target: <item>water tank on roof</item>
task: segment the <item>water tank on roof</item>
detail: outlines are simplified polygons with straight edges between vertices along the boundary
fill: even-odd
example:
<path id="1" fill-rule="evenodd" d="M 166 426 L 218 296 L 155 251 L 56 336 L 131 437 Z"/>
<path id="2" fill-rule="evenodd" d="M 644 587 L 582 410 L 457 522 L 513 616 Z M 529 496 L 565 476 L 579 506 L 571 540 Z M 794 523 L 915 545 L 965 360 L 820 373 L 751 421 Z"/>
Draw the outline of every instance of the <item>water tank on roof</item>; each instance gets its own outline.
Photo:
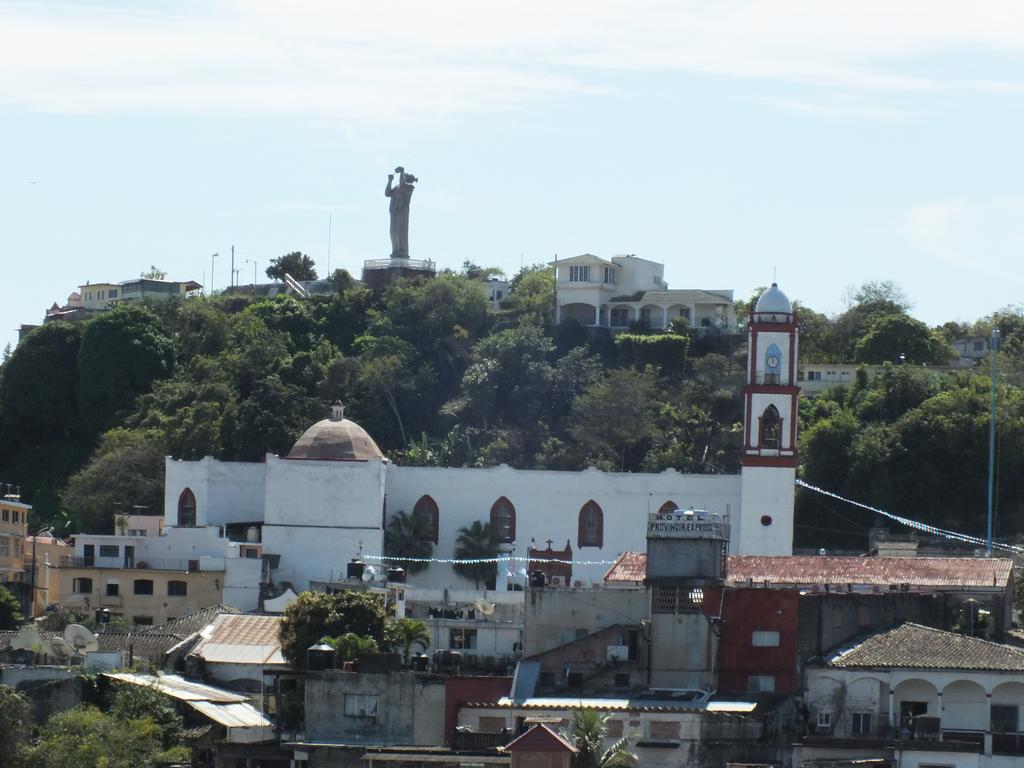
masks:
<path id="1" fill-rule="evenodd" d="M 346 570 L 346 578 L 352 580 L 362 580 L 366 564 L 357 558 L 353 558 L 347 565 Z"/>
<path id="2" fill-rule="evenodd" d="M 260 543 L 260 532 L 258 526 L 249 526 L 246 531 L 246 543 Z"/>
<path id="3" fill-rule="evenodd" d="M 325 643 L 320 643 L 307 648 L 306 665 L 307 671 L 321 671 L 334 668 L 335 660 L 335 649 Z"/>

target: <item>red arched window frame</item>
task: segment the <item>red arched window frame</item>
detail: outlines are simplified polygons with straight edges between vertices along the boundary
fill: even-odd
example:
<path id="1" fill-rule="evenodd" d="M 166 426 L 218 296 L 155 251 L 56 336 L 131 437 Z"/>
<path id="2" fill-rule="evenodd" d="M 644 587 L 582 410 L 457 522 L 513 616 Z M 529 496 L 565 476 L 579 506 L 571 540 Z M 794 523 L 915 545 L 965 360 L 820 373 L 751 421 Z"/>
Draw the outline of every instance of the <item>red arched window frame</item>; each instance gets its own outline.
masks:
<path id="1" fill-rule="evenodd" d="M 578 521 L 578 548 L 590 547 L 603 548 L 603 510 L 594 500 L 590 500 L 580 509 Z"/>
<path id="2" fill-rule="evenodd" d="M 658 511 L 659 515 L 674 513 L 678 511 L 678 507 L 676 503 L 672 500 L 668 500 L 662 504 Z"/>
<path id="3" fill-rule="evenodd" d="M 416 503 L 414 507 L 414 514 L 426 514 L 430 522 L 432 535 L 430 540 L 436 545 L 439 540 L 439 508 L 435 500 L 430 495 L 423 495 Z"/>
<path id="4" fill-rule="evenodd" d="M 492 533 L 496 542 L 501 543 L 512 543 L 516 536 L 516 514 L 515 507 L 508 498 L 503 496 L 492 505 L 490 512 L 490 522 Z"/>
<path id="5" fill-rule="evenodd" d="M 190 488 L 186 488 L 179 496 L 178 505 L 178 514 L 177 523 L 179 527 L 195 527 L 197 522 L 197 513 L 196 497 Z"/>

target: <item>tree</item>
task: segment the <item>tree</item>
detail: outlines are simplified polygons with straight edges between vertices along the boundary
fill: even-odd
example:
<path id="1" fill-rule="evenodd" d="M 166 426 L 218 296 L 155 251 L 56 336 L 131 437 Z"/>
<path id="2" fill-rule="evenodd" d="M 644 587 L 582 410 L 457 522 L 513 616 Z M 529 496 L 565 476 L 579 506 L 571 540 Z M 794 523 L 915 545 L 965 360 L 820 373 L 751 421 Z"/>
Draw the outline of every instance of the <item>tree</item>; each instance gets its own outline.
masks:
<path id="1" fill-rule="evenodd" d="M 501 303 L 502 311 L 517 319 L 527 319 L 549 326 L 554 320 L 555 295 L 554 282 L 554 268 L 546 265 L 532 265 L 524 268 L 511 279 L 508 296 Z"/>
<path id="2" fill-rule="evenodd" d="M 163 512 L 163 495 L 165 446 L 160 431 L 116 428 L 104 434 L 96 451 L 89 463 L 70 478 L 63 494 L 63 502 L 76 529 L 97 533 L 113 531 L 115 513 L 125 514 L 136 507 L 144 507 L 154 512 Z"/>
<path id="3" fill-rule="evenodd" d="M 181 742 L 184 723 L 182 718 L 175 710 L 168 697 L 153 686 L 130 684 L 121 684 L 116 686 L 110 699 L 110 704 L 107 714 L 119 722 L 148 719 L 156 724 L 160 730 L 163 745 L 166 749 L 173 747 Z"/>
<path id="4" fill-rule="evenodd" d="M 172 371 L 174 355 L 173 341 L 165 334 L 156 315 L 144 306 L 128 304 L 120 306 L 91 320 L 86 324 L 79 352 L 80 402 L 87 426 L 94 435 L 114 425 L 129 412 L 138 396 L 149 391 L 154 381 L 169 377 Z"/>
<path id="5" fill-rule="evenodd" d="M 24 760 L 32 719 L 29 701 L 11 687 L 0 684 L 0 755 L 4 756 L 4 765 L 10 768 L 21 768 L 28 765 Z"/>
<path id="6" fill-rule="evenodd" d="M 419 645 L 422 651 L 430 646 L 431 639 L 426 624 L 422 621 L 415 619 L 404 618 L 391 620 L 385 627 L 384 634 L 386 640 L 402 649 L 403 658 L 408 665 L 412 645 Z"/>
<path id="7" fill-rule="evenodd" d="M 152 265 L 147 271 L 140 273 L 141 278 L 154 280 L 165 280 L 168 274 L 154 265 Z"/>
<path id="8" fill-rule="evenodd" d="M 495 558 L 499 552 L 498 544 L 494 539 L 490 523 L 475 521 L 469 526 L 461 527 L 458 532 L 454 554 L 456 559 L 465 560 Z M 485 562 L 481 563 L 458 563 L 453 566 L 458 575 L 474 580 L 475 588 L 479 589 L 481 582 L 491 582 L 496 579 L 497 569 L 497 562 Z"/>
<path id="9" fill-rule="evenodd" d="M 345 591 L 333 594 L 304 592 L 287 608 L 280 629 L 280 637 L 283 656 L 294 665 L 304 669 L 307 649 L 324 637 L 335 637 L 350 633 L 372 638 L 376 641 L 382 638 L 385 615 L 383 603 L 378 596 L 360 592 Z"/>
<path id="10" fill-rule="evenodd" d="M 379 653 L 378 641 L 372 637 L 360 635 L 353 632 L 349 632 L 336 637 L 324 636 L 320 641 L 329 645 L 336 650 L 336 656 L 339 661 L 356 661 L 362 656 Z"/>
<path id="11" fill-rule="evenodd" d="M 611 370 L 604 379 L 592 385 L 573 402 L 570 431 L 574 439 L 589 452 L 596 461 L 621 470 L 638 465 L 642 455 L 641 447 L 659 434 L 654 416 L 658 402 L 655 375 L 651 369 L 638 372 L 631 369 Z"/>
<path id="12" fill-rule="evenodd" d="M 903 314 L 891 314 L 877 317 L 870 321 L 864 333 L 854 346 L 854 354 L 857 362 L 880 364 L 887 361 L 925 364 L 946 363 L 954 354 L 953 348 L 939 332 L 933 332 L 922 322 Z"/>
<path id="13" fill-rule="evenodd" d="M 317 280 L 317 274 L 315 268 L 315 262 L 308 256 L 298 251 L 294 251 L 272 260 L 271 265 L 266 270 L 266 275 L 272 279 L 283 280 L 286 273 L 297 281 Z"/>
<path id="14" fill-rule="evenodd" d="M 17 629 L 23 621 L 19 603 L 17 599 L 6 587 L 0 586 L 0 630 L 10 630 Z"/>
<path id="15" fill-rule="evenodd" d="M 573 711 L 573 719 L 566 737 L 578 750 L 571 760 L 572 768 L 633 768 L 639 765 L 638 757 L 628 751 L 628 736 L 621 737 L 605 749 L 604 742 L 607 736 L 607 723 L 610 716 L 591 709 L 582 709 Z"/>
<path id="16" fill-rule="evenodd" d="M 384 539 L 384 553 L 390 557 L 409 558 L 429 558 L 433 553 L 433 523 L 428 512 L 422 509 L 414 509 L 411 514 L 400 510 L 388 521 Z M 415 560 L 405 560 L 400 563 L 408 573 L 413 574 L 425 570 L 430 564 Z"/>

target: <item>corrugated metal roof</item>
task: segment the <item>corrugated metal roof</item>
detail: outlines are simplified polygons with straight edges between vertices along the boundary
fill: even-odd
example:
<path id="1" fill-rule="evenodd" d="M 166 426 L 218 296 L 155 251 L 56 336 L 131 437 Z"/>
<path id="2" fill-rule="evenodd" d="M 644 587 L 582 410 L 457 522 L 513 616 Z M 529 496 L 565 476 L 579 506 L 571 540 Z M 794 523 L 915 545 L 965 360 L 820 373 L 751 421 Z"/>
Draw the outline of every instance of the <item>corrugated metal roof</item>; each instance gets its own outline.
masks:
<path id="1" fill-rule="evenodd" d="M 841 585 L 850 584 L 888 587 L 907 583 L 913 587 L 988 588 L 1003 589 L 1009 583 L 1012 570 L 1012 560 L 997 558 L 928 557 L 774 556 L 744 556 L 730 555 L 727 561 L 727 581 L 736 585 L 749 582 L 785 586 Z M 612 583 L 641 583 L 646 575 L 647 553 L 624 552 L 606 574 L 605 582 Z"/>
<path id="2" fill-rule="evenodd" d="M 466 703 L 461 706 L 472 708 L 486 708 L 561 711 L 580 709 L 591 709 L 608 712 L 637 712 L 648 713 L 671 712 L 711 712 L 724 715 L 747 714 L 757 709 L 757 702 L 739 701 L 714 701 L 703 704 L 683 703 L 667 700 L 599 698 L 535 697 L 517 702 L 508 697 L 502 697 L 496 702 L 478 702 Z"/>
<path id="3" fill-rule="evenodd" d="M 286 664 L 280 649 L 279 630 L 284 617 L 247 614 L 222 614 L 202 631 L 203 638 L 190 653 L 212 663 L 265 664 Z"/>
<path id="4" fill-rule="evenodd" d="M 229 728 L 272 727 L 272 722 L 253 706 L 245 703 L 221 704 L 205 701 L 190 702 L 193 708 L 210 719 Z"/>
<path id="5" fill-rule="evenodd" d="M 131 673 L 104 673 L 106 677 L 133 684 L 152 687 L 173 698 L 190 703 L 200 701 L 206 701 L 220 703 L 242 703 L 247 701 L 247 697 L 217 688 L 187 680 L 178 675 L 172 675 L 160 674 L 156 676 Z"/>
<path id="6" fill-rule="evenodd" d="M 1005 645 L 912 623 L 906 623 L 894 629 L 874 635 L 851 647 L 847 647 L 831 655 L 826 662 L 827 666 L 841 668 L 898 668 L 948 670 L 997 671 L 1024 672 L 1024 650 Z"/>

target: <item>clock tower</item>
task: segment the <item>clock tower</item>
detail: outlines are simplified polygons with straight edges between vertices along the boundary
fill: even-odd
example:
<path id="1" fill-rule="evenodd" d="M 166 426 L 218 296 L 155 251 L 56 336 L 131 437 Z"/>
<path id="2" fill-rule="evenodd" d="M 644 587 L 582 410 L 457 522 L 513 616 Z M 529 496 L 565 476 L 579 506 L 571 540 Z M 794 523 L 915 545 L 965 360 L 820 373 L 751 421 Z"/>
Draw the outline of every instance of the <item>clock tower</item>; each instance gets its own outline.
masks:
<path id="1" fill-rule="evenodd" d="M 798 395 L 797 376 L 798 327 L 792 303 L 774 282 L 760 297 L 751 311 L 749 321 L 747 383 L 744 389 L 744 426 L 741 453 L 741 516 L 735 553 L 743 555 L 790 555 L 792 551 L 795 485 Z"/>

